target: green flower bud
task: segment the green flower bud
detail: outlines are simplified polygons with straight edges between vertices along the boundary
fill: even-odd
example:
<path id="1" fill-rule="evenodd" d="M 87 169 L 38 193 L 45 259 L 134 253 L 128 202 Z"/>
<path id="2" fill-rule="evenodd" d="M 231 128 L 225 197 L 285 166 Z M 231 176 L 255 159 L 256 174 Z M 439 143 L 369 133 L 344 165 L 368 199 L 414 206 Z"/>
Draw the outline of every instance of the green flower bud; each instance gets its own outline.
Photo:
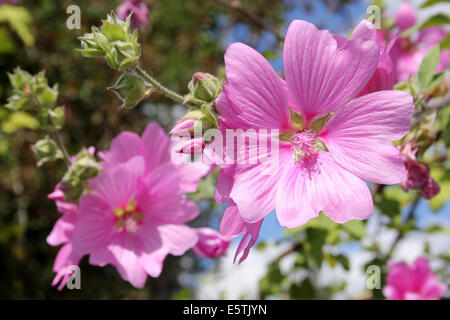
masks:
<path id="1" fill-rule="evenodd" d="M 220 93 L 221 89 L 221 85 L 217 79 L 213 76 L 207 73 L 202 73 L 198 72 L 193 75 L 191 82 L 189 83 L 190 97 L 196 100 L 204 102 L 213 102 L 217 98 Z"/>
<path id="2" fill-rule="evenodd" d="M 92 33 L 88 33 L 81 37 L 79 37 L 81 44 L 82 49 L 78 51 L 80 51 L 84 56 L 89 57 L 102 57 L 104 54 L 104 47 L 108 42 L 107 38 L 102 34 L 98 28 L 92 27 Z"/>
<path id="3" fill-rule="evenodd" d="M 37 165 L 38 167 L 45 163 L 49 161 L 52 161 L 63 158 L 63 156 L 62 152 L 58 148 L 53 140 L 47 137 L 44 139 L 42 139 L 36 142 L 32 147 L 33 152 L 37 155 L 39 160 L 38 161 Z"/>
<path id="4" fill-rule="evenodd" d="M 123 102 L 123 106 L 129 108 L 133 107 L 152 93 L 152 86 L 147 82 L 140 76 L 133 72 L 124 72 L 113 86 L 108 88 L 110 90 L 114 92 Z"/>
<path id="5" fill-rule="evenodd" d="M 36 97 L 40 105 L 48 108 L 52 108 L 56 104 L 58 96 L 58 86 L 57 84 L 53 86 L 53 88 L 48 87 L 48 86 L 44 88 L 42 92 L 39 93 Z"/>
<path id="6" fill-rule="evenodd" d="M 18 91 L 24 91 L 26 86 L 29 86 L 30 82 L 31 82 L 32 76 L 31 74 L 23 70 L 19 67 L 18 67 L 14 69 L 13 73 L 8 73 L 9 80 L 14 89 Z"/>
<path id="7" fill-rule="evenodd" d="M 38 118 L 40 126 L 43 129 L 47 129 L 52 128 L 57 130 L 61 129 L 64 123 L 65 117 L 65 110 L 64 106 L 60 106 L 54 109 L 42 108 L 38 111 Z"/>
<path id="8" fill-rule="evenodd" d="M 26 108 L 30 106 L 30 101 L 29 97 L 24 94 L 14 94 L 8 98 L 8 103 L 4 106 L 8 109 L 12 111 L 18 111 Z"/>
<path id="9" fill-rule="evenodd" d="M 82 195 L 85 190 L 87 180 L 95 177 L 102 169 L 100 165 L 97 162 L 95 158 L 87 149 L 83 149 L 78 153 L 74 162 L 72 163 L 71 168 L 63 177 L 61 181 L 61 189 L 64 192 L 66 201 L 72 202 L 76 202 Z"/>
<path id="10" fill-rule="evenodd" d="M 107 16 L 107 20 L 104 20 L 101 29 L 93 28 L 91 33 L 86 34 L 82 37 L 80 37 L 82 49 L 80 50 L 82 54 L 88 57 L 97 57 L 104 56 L 108 64 L 114 69 L 122 71 L 126 69 L 130 69 L 135 67 L 140 57 L 140 46 L 137 41 L 138 35 L 137 30 L 130 34 L 130 16 L 124 21 L 121 20 L 113 13 Z"/>

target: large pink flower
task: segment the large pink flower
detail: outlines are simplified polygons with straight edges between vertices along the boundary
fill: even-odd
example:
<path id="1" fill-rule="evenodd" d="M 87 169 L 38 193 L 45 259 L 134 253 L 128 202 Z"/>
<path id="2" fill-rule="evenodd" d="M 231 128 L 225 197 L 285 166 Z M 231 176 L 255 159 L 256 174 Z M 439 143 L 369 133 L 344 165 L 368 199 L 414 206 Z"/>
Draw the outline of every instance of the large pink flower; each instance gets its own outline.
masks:
<path id="1" fill-rule="evenodd" d="M 398 262 L 388 261 L 388 267 L 387 284 L 383 289 L 383 293 L 387 299 L 396 300 L 422 300 L 439 299 L 444 295 L 448 286 L 440 282 L 430 269 L 428 259 L 419 256 L 411 266 L 407 265 L 404 261 Z"/>
<path id="2" fill-rule="evenodd" d="M 433 46 L 441 42 L 447 36 L 447 32 L 442 28 L 438 26 L 432 26 L 419 31 L 419 36 L 417 40 L 414 40 L 410 37 L 401 37 L 394 45 L 390 54 L 393 61 L 396 75 L 396 82 L 401 81 L 407 81 L 409 77 L 415 75 L 423 59 Z M 404 31 L 409 28 L 413 27 L 416 23 L 416 13 L 414 8 L 407 2 L 403 2 L 395 16 L 395 21 L 397 26 L 400 31 Z M 435 72 L 440 72 L 446 69 L 450 61 L 450 50 L 441 50 L 440 57 L 440 61 Z"/>
<path id="3" fill-rule="evenodd" d="M 395 184 L 401 182 L 405 174 L 405 168 L 398 149 L 391 143 L 408 133 L 414 107 L 411 95 L 401 91 L 380 91 L 355 98 L 365 86 L 374 73 L 378 63 L 380 50 L 377 42 L 367 35 L 375 30 L 371 29 L 349 40 L 322 30 L 305 21 L 294 21 L 288 29 L 284 49 L 285 83 L 259 53 L 244 44 L 236 43 L 228 47 L 225 57 L 227 82 L 216 102 L 222 127 L 238 129 L 276 129 L 280 130 L 279 155 L 254 164 L 235 164 L 232 170 L 218 179 L 218 189 L 229 184 L 229 197 L 237 207 L 240 217 L 247 223 L 258 223 L 275 208 L 280 224 L 286 227 L 298 227 L 322 212 L 336 222 L 343 223 L 352 219 L 366 219 L 373 213 L 373 203 L 369 190 L 364 180 L 385 184 Z M 303 117 L 303 126 L 300 130 L 297 124 L 291 121 L 289 107 Z M 315 120 L 325 116 L 332 116 L 326 125 L 318 129 Z M 366 21 L 357 28 L 367 26 Z M 247 144 L 245 152 L 251 153 Z M 266 165 L 275 160 L 275 165 Z M 231 178 L 223 178 L 231 173 Z"/>
<path id="4" fill-rule="evenodd" d="M 79 255 L 90 254 L 90 264 L 101 266 L 111 264 L 116 267 L 123 279 L 140 288 L 144 286 L 147 276 L 157 277 L 161 272 L 164 259 L 168 254 L 181 255 L 197 243 L 197 232 L 184 224 L 197 216 L 198 210 L 195 204 L 187 200 L 183 193 L 193 190 L 194 184 L 202 175 L 192 171 L 187 179 L 182 178 L 189 172 L 183 165 L 175 165 L 170 158 L 170 142 L 160 127 L 151 123 L 145 131 L 142 138 L 126 131 L 113 140 L 110 151 L 102 153 L 104 171 L 97 177 L 90 181 L 92 191 L 80 199 L 79 218 L 73 233 L 73 251 Z"/>

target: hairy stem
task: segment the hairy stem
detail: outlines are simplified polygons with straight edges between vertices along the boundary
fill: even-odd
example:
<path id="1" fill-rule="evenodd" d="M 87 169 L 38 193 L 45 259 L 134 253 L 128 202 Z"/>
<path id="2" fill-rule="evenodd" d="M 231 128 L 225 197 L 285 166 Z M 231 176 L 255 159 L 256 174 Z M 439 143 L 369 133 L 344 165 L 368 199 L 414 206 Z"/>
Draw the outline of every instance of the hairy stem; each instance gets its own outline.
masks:
<path id="1" fill-rule="evenodd" d="M 188 106 L 193 106 L 197 105 L 196 103 L 192 101 L 186 102 L 185 98 L 177 93 L 167 88 L 160 83 L 155 79 L 148 74 L 139 66 L 137 66 L 135 70 L 142 77 L 148 82 L 159 92 L 165 96 L 178 103 Z"/>

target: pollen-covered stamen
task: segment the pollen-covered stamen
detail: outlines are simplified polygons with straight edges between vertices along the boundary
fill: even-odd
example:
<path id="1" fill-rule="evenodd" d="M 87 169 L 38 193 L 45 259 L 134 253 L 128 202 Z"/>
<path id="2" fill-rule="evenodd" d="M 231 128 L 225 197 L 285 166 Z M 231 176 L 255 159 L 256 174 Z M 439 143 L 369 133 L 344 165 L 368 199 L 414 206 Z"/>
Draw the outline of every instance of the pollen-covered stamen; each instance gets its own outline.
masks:
<path id="1" fill-rule="evenodd" d="M 309 159 L 313 158 L 317 156 L 319 151 L 318 145 L 318 141 L 316 133 L 312 130 L 305 130 L 296 134 L 289 139 L 291 146 L 291 150 L 294 152 L 295 158 L 296 163 L 305 159 Z"/>
<path id="2" fill-rule="evenodd" d="M 145 216 L 139 212 L 139 210 L 134 199 L 131 199 L 126 206 L 113 209 L 116 219 L 116 228 L 120 231 L 125 231 L 129 233 L 135 233 L 144 220 Z"/>

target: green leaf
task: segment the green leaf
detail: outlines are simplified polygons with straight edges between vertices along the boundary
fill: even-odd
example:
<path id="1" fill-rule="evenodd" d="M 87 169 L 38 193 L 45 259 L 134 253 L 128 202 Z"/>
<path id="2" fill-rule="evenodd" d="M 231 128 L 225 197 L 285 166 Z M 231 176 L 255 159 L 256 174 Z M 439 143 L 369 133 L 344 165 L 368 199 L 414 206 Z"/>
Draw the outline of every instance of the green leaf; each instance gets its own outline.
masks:
<path id="1" fill-rule="evenodd" d="M 438 14 L 431 17 L 430 18 L 420 25 L 419 30 L 433 26 L 439 25 L 443 25 L 450 24 L 450 18 L 448 15 L 442 14 Z"/>
<path id="2" fill-rule="evenodd" d="M 352 220 L 342 224 L 343 228 L 352 236 L 358 239 L 359 239 L 363 238 L 366 234 L 365 225 L 361 220 Z"/>
<path id="3" fill-rule="evenodd" d="M 11 54 L 15 52 L 16 50 L 16 44 L 14 40 L 11 36 L 7 29 L 3 28 L 0 28 L 0 54 Z"/>
<path id="4" fill-rule="evenodd" d="M 316 265 L 320 267 L 322 263 L 323 257 L 323 253 L 322 248 L 325 243 L 325 242 L 327 235 L 327 231 L 322 229 L 314 228 L 309 228 L 306 230 L 307 238 L 307 242 L 309 245 L 309 255 L 310 253 L 312 259 L 316 264 Z"/>
<path id="5" fill-rule="evenodd" d="M 25 7 L 9 5 L 10 4 L 4 4 L 0 6 L 0 22 L 5 22 L 9 23 L 11 27 L 19 36 L 24 43 L 29 46 L 33 45 L 35 40 L 33 34 L 31 30 L 32 22 L 32 17 L 29 12 Z"/>
<path id="6" fill-rule="evenodd" d="M 12 133 L 20 129 L 25 129 L 36 130 L 39 126 L 39 124 L 37 120 L 31 115 L 25 112 L 14 112 L 16 113 L 12 113 L 8 119 L 2 123 L 2 130 L 6 133 Z"/>
<path id="7" fill-rule="evenodd" d="M 419 68 L 417 75 L 417 80 L 419 86 L 422 91 L 426 91 L 430 84 L 433 82 L 434 78 L 433 78 L 435 70 L 439 63 L 439 45 L 435 45 L 424 58 Z"/>
<path id="8" fill-rule="evenodd" d="M 309 278 L 304 279 L 300 284 L 294 284 L 290 287 L 289 292 L 290 298 L 293 299 L 299 300 L 300 299 L 313 299 L 315 295 L 315 290 Z"/>
<path id="9" fill-rule="evenodd" d="M 432 6 L 436 4 L 450 2 L 449 0 L 428 0 L 424 2 L 421 6 L 421 8 L 424 8 Z"/>

